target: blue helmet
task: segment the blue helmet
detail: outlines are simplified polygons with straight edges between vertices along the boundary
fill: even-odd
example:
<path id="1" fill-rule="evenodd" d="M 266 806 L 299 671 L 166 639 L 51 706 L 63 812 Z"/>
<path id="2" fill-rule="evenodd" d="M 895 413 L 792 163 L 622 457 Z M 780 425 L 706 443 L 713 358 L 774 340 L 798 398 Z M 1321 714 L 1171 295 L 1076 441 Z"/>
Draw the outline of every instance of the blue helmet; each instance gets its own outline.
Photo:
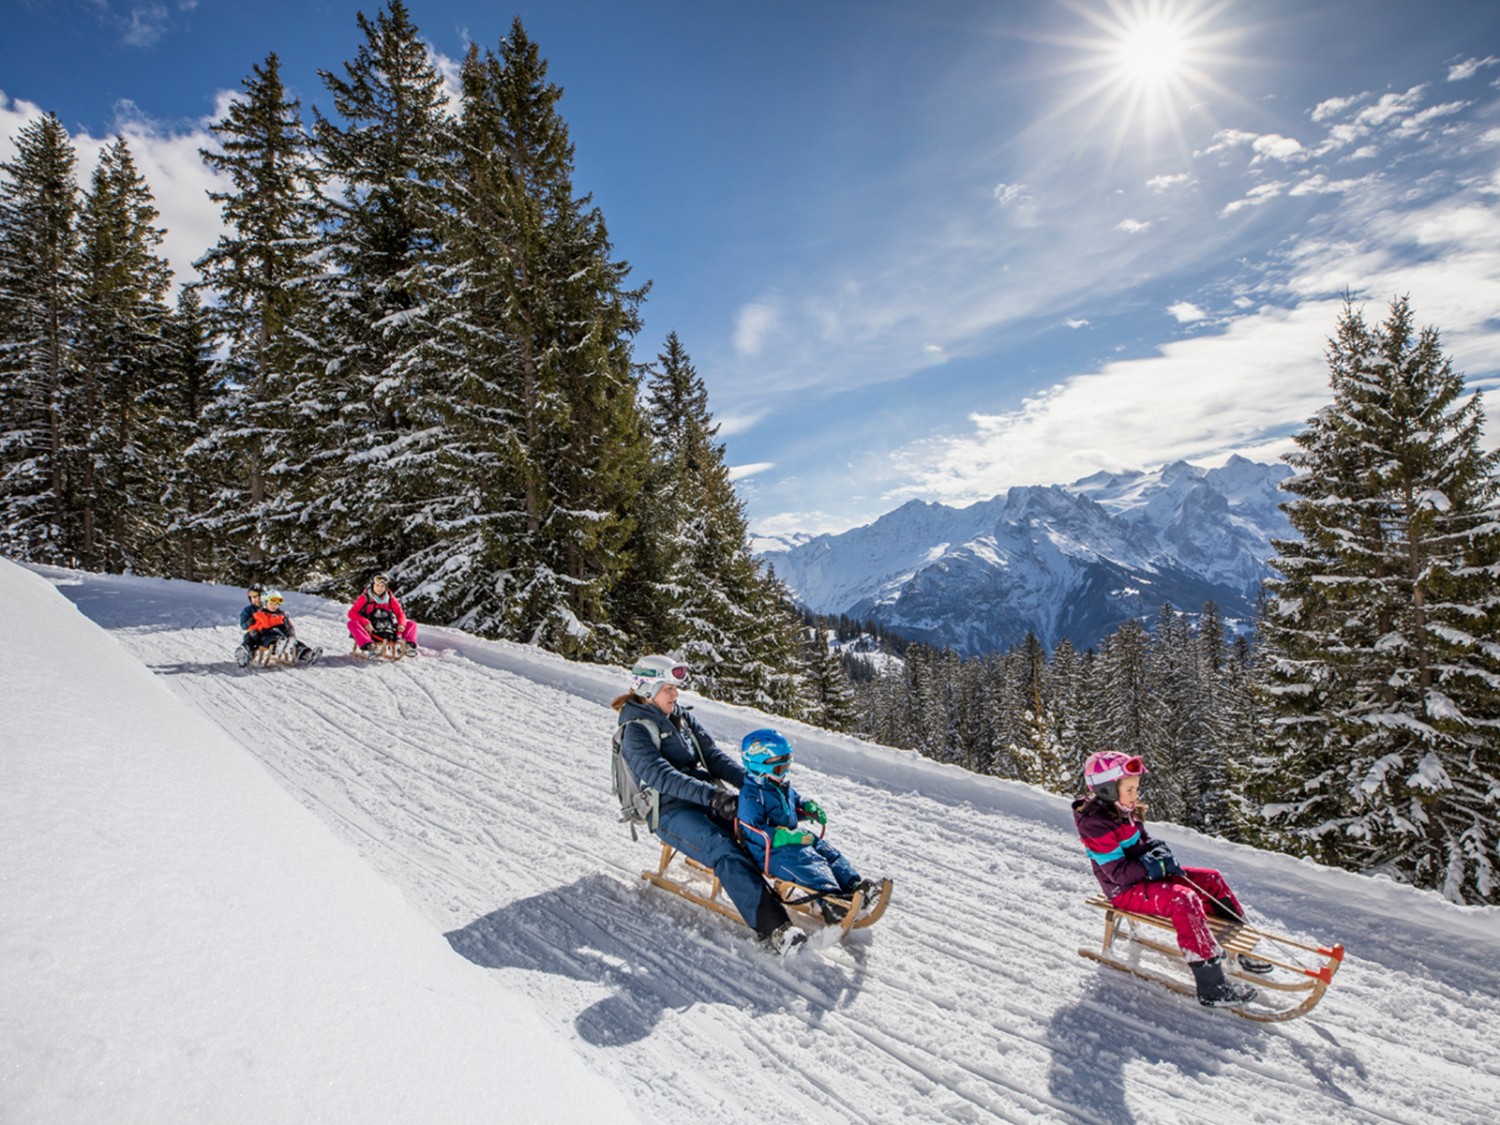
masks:
<path id="1" fill-rule="evenodd" d="M 773 729 L 766 728 L 750 732 L 742 741 L 741 752 L 743 765 L 748 773 L 779 779 L 784 776 L 790 766 L 793 750 L 791 744 L 784 735 Z"/>

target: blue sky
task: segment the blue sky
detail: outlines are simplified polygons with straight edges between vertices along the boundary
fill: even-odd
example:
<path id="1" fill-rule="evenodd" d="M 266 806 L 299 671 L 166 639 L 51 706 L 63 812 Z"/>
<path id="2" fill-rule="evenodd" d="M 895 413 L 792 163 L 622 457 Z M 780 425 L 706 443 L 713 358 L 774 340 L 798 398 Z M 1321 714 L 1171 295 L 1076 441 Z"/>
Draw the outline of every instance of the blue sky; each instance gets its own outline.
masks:
<path id="1" fill-rule="evenodd" d="M 1376 319 L 1403 293 L 1476 388 L 1500 385 L 1500 5 L 1488 1 L 1070 0 L 768 0 L 749 6 L 690 0 L 552 0 L 501 6 L 469 0 L 409 0 L 412 16 L 443 66 L 455 65 L 471 40 L 492 48 L 518 13 L 550 64 L 577 151 L 576 188 L 595 194 L 620 255 L 652 286 L 636 356 L 650 360 L 675 329 L 702 373 L 754 528 L 764 534 L 845 530 L 914 498 L 964 505 L 1018 484 L 1067 482 L 1100 469 L 1146 468 L 1179 458 L 1215 465 L 1234 452 L 1270 461 L 1327 397 L 1323 350 L 1347 291 Z M 317 69 L 339 70 L 359 45 L 352 1 L 7 0 L 0 21 L 0 159 L 26 117 L 50 109 L 71 131 L 85 167 L 115 131 L 127 136 L 156 195 L 180 277 L 217 235 L 198 148 L 249 70 L 275 50 L 294 96 L 328 111 Z"/>

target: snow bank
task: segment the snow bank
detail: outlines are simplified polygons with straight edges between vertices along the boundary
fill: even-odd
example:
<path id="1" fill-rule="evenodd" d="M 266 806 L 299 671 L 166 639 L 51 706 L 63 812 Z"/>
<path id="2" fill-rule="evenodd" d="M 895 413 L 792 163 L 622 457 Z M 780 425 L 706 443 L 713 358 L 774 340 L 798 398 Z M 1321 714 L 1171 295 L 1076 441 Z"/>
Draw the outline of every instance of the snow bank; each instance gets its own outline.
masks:
<path id="1" fill-rule="evenodd" d="M 347 846 L 289 796 L 241 746 L 191 708 L 41 578 L 0 559 L 0 597 L 8 628 L 0 666 L 9 701 L 0 762 L 0 1117 L 9 1122 L 434 1122 L 634 1119 L 619 1094 L 584 1066 L 571 1046 L 540 1020 L 530 1001 L 462 958 Z"/>

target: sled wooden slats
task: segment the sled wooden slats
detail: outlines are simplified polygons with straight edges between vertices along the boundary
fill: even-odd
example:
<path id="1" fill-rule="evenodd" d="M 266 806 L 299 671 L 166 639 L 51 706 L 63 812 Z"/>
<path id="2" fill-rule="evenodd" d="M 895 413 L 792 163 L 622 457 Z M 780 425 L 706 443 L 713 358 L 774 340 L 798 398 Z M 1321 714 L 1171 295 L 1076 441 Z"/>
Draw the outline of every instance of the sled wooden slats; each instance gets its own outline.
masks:
<path id="1" fill-rule="evenodd" d="M 375 638 L 369 650 L 361 650 L 356 642 L 352 650 L 353 654 L 367 659 L 374 658 L 381 658 L 394 661 L 402 659 L 405 654 L 405 646 L 403 642 Z"/>
<path id="2" fill-rule="evenodd" d="M 1228 1007 L 1234 1014 L 1258 1022 L 1275 1022 L 1296 1018 L 1311 1010 L 1321 999 L 1343 959 L 1345 951 L 1340 943 L 1329 947 L 1310 944 L 1225 919 L 1210 916 L 1207 923 L 1221 946 L 1232 955 L 1249 954 L 1293 975 L 1293 979 L 1276 979 L 1232 969 L 1229 974 L 1270 992 L 1304 994 L 1300 1002 L 1292 1007 L 1270 1011 L 1239 1007 Z M 1166 918 L 1119 909 L 1100 894 L 1088 899 L 1086 904 L 1105 911 L 1105 930 L 1100 950 L 1079 949 L 1082 956 L 1163 985 L 1176 992 L 1195 997 L 1196 989 L 1185 981 L 1143 970 L 1114 956 L 1113 946 L 1118 938 L 1180 961 L 1181 957 L 1171 922 Z M 1291 959 L 1296 949 L 1320 960 L 1314 967 Z M 1163 930 L 1174 938 L 1159 941 L 1153 936 Z"/>
<path id="3" fill-rule="evenodd" d="M 284 649 L 280 643 L 264 645 L 256 648 L 252 655 L 252 663 L 261 667 L 269 667 L 276 664 L 295 664 L 295 649 L 289 645 Z"/>
<path id="4" fill-rule="evenodd" d="M 800 903 L 791 900 L 806 897 L 809 889 L 781 880 L 772 880 L 773 888 L 789 912 L 839 930 L 839 941 L 852 930 L 871 926 L 884 912 L 891 893 L 891 879 L 884 879 L 876 906 L 862 913 L 863 897 L 858 893 L 850 899 L 834 899 L 839 905 L 848 907 L 841 921 L 829 922 L 814 902 Z M 732 903 L 722 897 L 722 885 L 711 869 L 686 855 L 681 858 L 689 873 L 711 880 L 707 895 L 685 879 L 672 878 L 667 872 L 678 852 L 669 845 L 663 843 L 659 865 L 655 871 L 642 871 L 642 877 L 652 884 L 696 903 L 738 922 L 744 922 Z"/>

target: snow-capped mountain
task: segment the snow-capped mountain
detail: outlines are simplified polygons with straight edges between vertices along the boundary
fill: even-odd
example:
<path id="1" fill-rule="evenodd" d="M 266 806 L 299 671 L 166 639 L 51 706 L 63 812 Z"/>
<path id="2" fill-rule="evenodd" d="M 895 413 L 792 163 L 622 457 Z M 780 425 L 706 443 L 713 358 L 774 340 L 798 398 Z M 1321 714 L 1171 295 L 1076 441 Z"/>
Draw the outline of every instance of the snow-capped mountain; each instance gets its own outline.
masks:
<path id="1" fill-rule="evenodd" d="M 762 554 L 801 602 L 814 611 L 871 620 L 897 633 L 969 655 L 1010 647 L 1032 632 L 1050 648 L 1066 637 L 1079 647 L 1092 645 L 1128 618 L 1150 617 L 1166 602 L 1189 613 L 1214 600 L 1226 617 L 1249 616 L 1272 553 L 1271 538 L 1291 535 L 1278 486 L 1291 470 L 1235 457 L 1219 469 L 1206 469 L 1178 461 L 1153 472 L 1096 474 L 1067 486 L 1026 486 L 963 509 L 915 500 L 863 527 Z"/>

